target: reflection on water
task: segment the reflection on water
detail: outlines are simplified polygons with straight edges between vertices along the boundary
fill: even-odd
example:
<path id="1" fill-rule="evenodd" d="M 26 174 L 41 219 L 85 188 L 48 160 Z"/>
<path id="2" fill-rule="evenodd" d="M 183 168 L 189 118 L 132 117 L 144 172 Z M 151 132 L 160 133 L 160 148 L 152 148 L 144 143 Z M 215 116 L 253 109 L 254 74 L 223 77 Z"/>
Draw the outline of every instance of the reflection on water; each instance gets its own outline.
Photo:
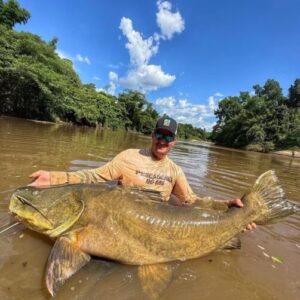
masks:
<path id="1" fill-rule="evenodd" d="M 205 257 L 180 263 L 174 272 L 172 282 L 160 298 L 165 299 L 248 299 L 299 299 L 300 291 L 299 271 L 300 267 L 300 215 L 292 215 L 279 224 L 260 227 L 255 231 L 242 234 L 242 250 L 227 252 L 217 252 Z M 28 175 L 39 169 L 52 170 L 74 170 L 97 167 L 103 165 L 121 151 L 130 148 L 144 148 L 150 144 L 150 138 L 132 133 L 76 127 L 63 125 L 41 123 L 2 117 L 0 123 L 0 227 L 9 224 L 12 220 L 7 214 L 8 200 L 14 189 L 28 183 Z M 201 196 L 209 195 L 219 199 L 224 199 L 240 196 L 254 181 L 257 176 L 268 169 L 274 169 L 279 177 L 288 198 L 300 203 L 300 160 L 287 157 L 255 153 L 219 148 L 195 142 L 178 142 L 170 157 L 183 168 L 195 192 Z M 26 229 L 21 226 L 17 227 L 0 235 L 0 299 L 50 299 L 45 287 L 43 276 L 45 264 L 53 243 L 47 238 Z M 68 281 L 58 294 L 56 299 L 138 299 L 145 298 L 137 274 L 137 267 L 121 265 L 116 263 L 95 259 Z M 279 257 L 283 263 L 275 262 L 274 257 Z"/>

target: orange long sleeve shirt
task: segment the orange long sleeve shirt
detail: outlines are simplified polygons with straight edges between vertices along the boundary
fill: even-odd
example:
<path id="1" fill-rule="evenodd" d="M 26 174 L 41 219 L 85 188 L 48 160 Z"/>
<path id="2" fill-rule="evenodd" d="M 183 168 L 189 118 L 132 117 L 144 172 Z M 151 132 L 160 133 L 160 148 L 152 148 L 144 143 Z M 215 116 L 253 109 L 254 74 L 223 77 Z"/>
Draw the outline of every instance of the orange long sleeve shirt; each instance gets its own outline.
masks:
<path id="1" fill-rule="evenodd" d="M 119 184 L 139 187 L 160 192 L 164 200 L 167 201 L 172 193 L 183 203 L 193 203 L 197 197 L 193 192 L 181 168 L 166 156 L 163 160 L 158 160 L 153 157 L 150 149 L 128 149 L 117 155 L 113 160 L 101 167 L 94 169 L 82 170 L 75 172 L 50 172 L 50 179 L 51 185 L 61 184 L 92 183 L 102 182 L 112 180 L 118 180 Z"/>

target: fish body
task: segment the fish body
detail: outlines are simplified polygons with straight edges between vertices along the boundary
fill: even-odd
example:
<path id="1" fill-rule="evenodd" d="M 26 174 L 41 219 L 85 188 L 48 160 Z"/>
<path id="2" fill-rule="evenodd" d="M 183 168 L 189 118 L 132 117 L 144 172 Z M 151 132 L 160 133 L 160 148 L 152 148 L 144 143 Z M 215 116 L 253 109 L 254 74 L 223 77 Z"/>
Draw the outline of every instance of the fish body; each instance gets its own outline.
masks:
<path id="1" fill-rule="evenodd" d="M 259 177 L 253 186 L 242 198 L 244 205 L 243 209 L 232 207 L 225 211 L 220 211 L 205 209 L 200 209 L 190 206 L 180 207 L 153 200 L 153 193 L 127 187 L 113 186 L 107 184 L 91 185 L 87 184 L 60 186 L 45 188 L 38 188 L 26 187 L 18 189 L 13 195 L 10 202 L 10 212 L 30 228 L 57 240 L 49 258 L 46 273 L 46 282 L 50 293 L 54 294 L 64 281 L 89 261 L 90 255 L 102 257 L 128 264 L 137 265 L 150 265 L 178 260 L 185 260 L 203 256 L 223 246 L 244 228 L 249 222 L 264 223 L 294 213 L 296 209 L 293 204 L 283 199 L 283 192 L 273 171 L 268 171 Z"/>

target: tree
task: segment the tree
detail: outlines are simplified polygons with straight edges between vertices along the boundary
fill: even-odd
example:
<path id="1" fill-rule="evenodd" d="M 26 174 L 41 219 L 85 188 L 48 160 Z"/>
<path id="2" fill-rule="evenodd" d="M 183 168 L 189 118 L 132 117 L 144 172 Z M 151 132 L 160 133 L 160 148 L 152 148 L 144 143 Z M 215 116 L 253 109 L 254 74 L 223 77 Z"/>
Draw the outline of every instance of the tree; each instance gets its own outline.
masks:
<path id="1" fill-rule="evenodd" d="M 48 42 L 43 41 L 41 37 L 28 32 L 15 32 L 12 27 L 17 23 L 25 23 L 30 15 L 26 10 L 21 8 L 17 2 L 12 0 L 5 2 L 0 0 L 0 114 L 43 120 L 71 122 L 80 125 L 107 127 L 115 129 L 122 128 L 135 130 L 143 133 L 150 134 L 159 115 L 152 105 L 141 92 L 127 90 L 116 97 L 97 90 L 95 84 L 91 83 L 83 84 L 73 67 L 72 61 L 60 58 L 55 51 L 58 39 L 54 37 Z M 195 130 L 191 129 L 192 135 L 200 136 L 199 129 Z"/>
<path id="2" fill-rule="evenodd" d="M 14 0 L 7 0 L 9 1 L 5 2 L 2 0 L 0 0 L 0 24 L 2 24 L 7 27 L 11 29 L 13 28 L 15 24 L 20 23 L 21 23 L 25 24 L 28 20 L 30 18 L 30 14 L 27 10 L 20 7 L 18 2 Z"/>
<path id="3" fill-rule="evenodd" d="M 267 80 L 264 86 L 256 85 L 253 87 L 255 93 L 252 97 L 248 92 L 241 92 L 239 97 L 229 97 L 222 100 L 215 114 L 218 119 L 217 123 L 213 130 L 212 138 L 219 144 L 226 146 L 242 148 L 255 148 L 264 151 L 268 151 L 273 150 L 275 146 L 279 148 L 290 145 L 297 145 L 300 138 L 295 138 L 300 129 L 296 125 L 299 117 L 295 109 L 289 108 L 297 103 L 298 80 L 290 89 L 289 99 L 282 94 L 282 90 L 278 82 L 274 80 Z"/>
<path id="4" fill-rule="evenodd" d="M 293 86 L 292 84 L 291 87 L 289 89 L 289 94 L 288 103 L 289 107 L 294 108 L 300 108 L 300 79 L 296 79 Z"/>

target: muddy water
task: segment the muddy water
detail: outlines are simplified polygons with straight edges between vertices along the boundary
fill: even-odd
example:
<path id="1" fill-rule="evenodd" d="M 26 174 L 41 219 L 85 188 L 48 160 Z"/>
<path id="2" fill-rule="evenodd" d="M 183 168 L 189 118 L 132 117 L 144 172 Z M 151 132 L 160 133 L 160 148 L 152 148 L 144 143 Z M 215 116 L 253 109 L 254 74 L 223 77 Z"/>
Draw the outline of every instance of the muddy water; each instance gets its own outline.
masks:
<path id="1" fill-rule="evenodd" d="M 262 226 L 254 231 L 241 234 L 242 249 L 229 252 L 217 252 L 202 258 L 174 264 L 173 280 L 161 296 L 161 299 L 272 299 L 300 299 L 300 215 L 287 217 L 281 224 Z M 150 145 L 150 138 L 130 133 L 106 131 L 42 123 L 2 117 L 0 121 L 0 226 L 6 226 L 12 221 L 7 214 L 8 200 L 14 189 L 28 183 L 28 175 L 38 169 L 75 171 L 84 168 L 94 168 L 104 164 L 121 151 L 128 148 L 142 148 Z M 204 144 L 196 143 L 178 142 L 170 157 L 183 168 L 193 188 L 200 196 L 207 195 L 220 199 L 225 199 L 240 196 L 254 181 L 257 175 L 269 169 L 274 169 L 278 175 L 288 198 L 296 202 L 300 203 L 300 159 L 217 148 Z M 0 299 L 50 299 L 45 287 L 43 276 L 44 267 L 53 243 L 42 236 L 18 226 L 0 235 Z M 56 299 L 146 299 L 137 276 L 137 268 L 94 259 L 90 263 L 67 282 L 57 295 Z"/>

